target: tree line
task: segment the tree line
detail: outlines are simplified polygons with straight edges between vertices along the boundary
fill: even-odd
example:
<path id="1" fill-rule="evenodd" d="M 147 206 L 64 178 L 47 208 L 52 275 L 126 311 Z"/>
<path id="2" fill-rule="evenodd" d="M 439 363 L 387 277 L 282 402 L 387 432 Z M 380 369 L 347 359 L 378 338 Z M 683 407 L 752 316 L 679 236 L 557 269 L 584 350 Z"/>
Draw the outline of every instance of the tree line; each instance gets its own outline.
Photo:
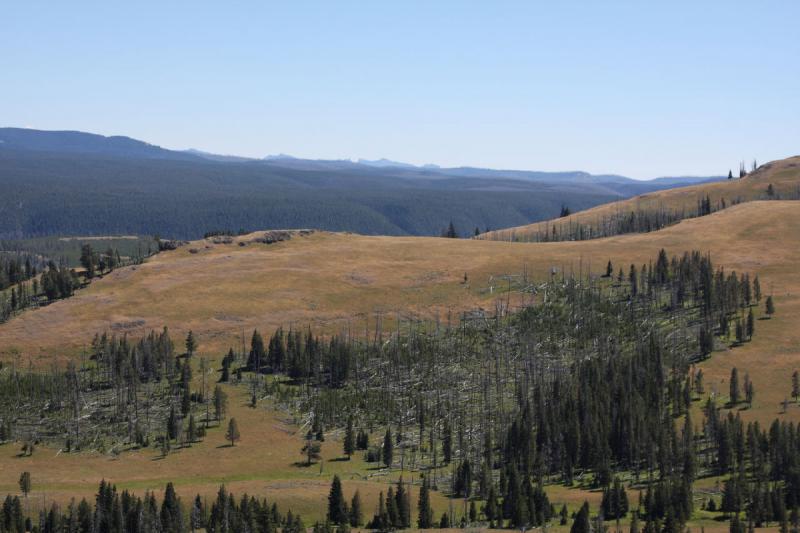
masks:
<path id="1" fill-rule="evenodd" d="M 142 498 L 126 490 L 120 491 L 115 485 L 102 480 L 93 503 L 84 498 L 77 502 L 73 499 L 65 506 L 53 503 L 33 516 L 26 515 L 23 503 L 19 496 L 7 495 L 0 510 L 0 533 L 184 533 L 204 530 L 210 533 L 236 532 L 273 533 L 280 531 L 288 533 L 298 533 L 307 531 L 301 517 L 289 511 L 282 513 L 274 502 L 244 494 L 238 497 L 221 485 L 216 496 L 210 503 L 198 495 L 187 506 L 176 493 L 173 483 L 166 483 L 163 497 L 159 500 L 154 493 L 147 491 Z M 28 484 L 27 491 L 23 488 L 26 500 L 30 488 Z"/>

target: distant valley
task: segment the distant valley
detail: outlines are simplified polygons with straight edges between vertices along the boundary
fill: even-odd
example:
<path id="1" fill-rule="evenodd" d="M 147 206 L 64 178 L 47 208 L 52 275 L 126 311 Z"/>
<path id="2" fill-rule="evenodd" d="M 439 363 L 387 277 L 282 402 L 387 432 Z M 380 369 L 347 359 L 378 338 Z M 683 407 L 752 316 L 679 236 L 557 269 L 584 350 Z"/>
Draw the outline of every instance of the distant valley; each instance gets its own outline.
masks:
<path id="1" fill-rule="evenodd" d="M 421 167 L 390 161 L 306 160 L 281 155 L 258 160 L 196 151 L 173 151 L 126 137 L 108 137 L 80 132 L 0 128 L 0 240 L 59 235 L 159 234 L 164 237 L 186 239 L 200 238 L 206 231 L 309 227 L 374 235 L 438 235 L 452 221 L 461 236 L 471 236 L 477 227 L 479 231 L 523 225 L 557 216 L 566 205 L 572 212 L 647 192 L 720 179 L 716 177 L 669 178 L 641 181 L 615 175 L 593 175 L 583 172 L 545 172 L 468 168 L 440 168 L 430 165 Z"/>

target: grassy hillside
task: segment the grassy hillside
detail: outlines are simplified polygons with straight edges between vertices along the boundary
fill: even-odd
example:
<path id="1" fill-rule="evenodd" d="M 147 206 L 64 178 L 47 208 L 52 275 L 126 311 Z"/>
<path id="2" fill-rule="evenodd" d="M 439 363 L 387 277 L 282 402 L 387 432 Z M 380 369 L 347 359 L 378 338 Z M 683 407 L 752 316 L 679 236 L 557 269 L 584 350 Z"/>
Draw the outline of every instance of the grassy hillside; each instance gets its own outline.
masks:
<path id="1" fill-rule="evenodd" d="M 792 405 L 784 415 L 778 405 L 791 391 L 791 373 L 800 363 L 800 281 L 794 269 L 800 260 L 800 201 L 756 201 L 737 205 L 711 215 L 681 222 L 662 231 L 590 241 L 533 244 L 433 238 L 375 237 L 321 232 L 270 245 L 254 242 L 259 233 L 240 237 L 228 245 L 199 240 L 175 251 L 160 254 L 143 265 L 114 272 L 68 300 L 27 312 L 0 327 L 2 360 L 49 366 L 55 353 L 63 359 L 78 354 L 96 331 L 137 334 L 167 324 L 177 340 L 191 328 L 199 337 L 201 354 L 216 358 L 256 327 L 268 333 L 278 325 L 314 325 L 332 331 L 349 324 L 358 328 L 375 328 L 375 312 L 383 312 L 386 326 L 394 313 L 415 313 L 433 318 L 480 306 L 491 309 L 500 299 L 520 303 L 522 295 L 504 293 L 504 275 L 524 272 L 541 279 L 555 269 L 602 272 L 609 258 L 618 266 L 649 261 L 662 247 L 673 255 L 692 248 L 710 252 L 715 262 L 727 269 L 759 275 L 764 293 L 774 295 L 778 313 L 770 320 L 758 320 L 753 341 L 737 348 L 716 352 L 702 364 L 708 393 L 727 391 L 727 380 L 733 365 L 749 373 L 757 391 L 754 406 L 739 413 L 746 420 L 800 420 L 800 407 Z M 92 496 L 100 479 L 112 479 L 125 489 L 161 489 L 167 480 L 175 481 L 185 498 L 198 492 L 210 496 L 223 481 L 234 491 L 263 494 L 312 518 L 319 518 L 332 472 L 342 474 L 346 495 L 360 489 L 368 514 L 387 481 L 398 474 L 369 469 L 359 455 L 349 462 L 336 460 L 342 447 L 335 434 L 323 445 L 324 469 L 296 467 L 300 458 L 301 434 L 293 420 L 284 420 L 267 406 L 251 409 L 244 389 L 231 387 L 230 415 L 239 419 L 243 441 L 234 448 L 224 447 L 223 429 L 213 429 L 204 442 L 161 458 L 155 449 L 116 455 L 68 454 L 42 447 L 31 457 L 18 457 L 18 445 L 0 446 L 0 492 L 15 492 L 20 471 L 32 472 L 35 502 L 44 497 L 64 501 L 73 495 Z M 551 501 L 575 505 L 587 498 L 596 506 L 600 493 L 554 487 Z M 449 505 L 437 492 L 434 506 L 439 514 Z M 726 524 L 704 523 L 707 530 L 728 529 Z"/>
<path id="2" fill-rule="evenodd" d="M 194 242 L 175 251 L 162 253 L 140 266 L 115 271 L 69 299 L 26 313 L 0 326 L 0 349 L 5 360 L 16 358 L 47 364 L 57 354 L 62 357 L 77 355 L 96 332 L 137 335 L 167 325 L 177 339 L 191 329 L 199 336 L 202 351 L 217 358 L 256 328 L 269 332 L 280 326 L 313 326 L 332 331 L 345 327 L 374 329 L 377 312 L 388 325 L 395 313 L 412 313 L 445 319 L 448 313 L 480 307 L 492 309 L 499 298 L 519 304 L 522 295 L 505 295 L 503 275 L 527 273 L 534 277 L 546 276 L 553 269 L 604 271 L 608 259 L 620 266 L 648 261 L 663 247 L 672 255 L 693 249 L 710 252 L 716 263 L 728 269 L 760 275 L 765 293 L 773 292 L 779 311 L 776 319 L 758 322 L 759 334 L 753 343 L 710 361 L 711 371 L 722 380 L 731 365 L 754 357 L 770 363 L 753 369 L 765 375 L 756 408 L 744 415 L 772 414 L 788 391 L 792 360 L 786 356 L 800 343 L 800 323 L 794 324 L 800 304 L 795 266 L 800 259 L 800 202 L 784 201 L 744 203 L 705 217 L 684 221 L 663 231 L 590 241 L 530 244 L 434 238 L 376 237 L 320 232 L 271 245 L 252 242 L 259 234 L 238 237 L 230 244 L 214 244 L 210 240 Z"/>
<path id="3" fill-rule="evenodd" d="M 800 192 L 800 156 L 794 157 L 765 164 L 744 178 L 696 185 L 654 192 L 576 212 L 567 217 L 493 231 L 483 234 L 478 238 L 490 240 L 524 240 L 531 236 L 552 231 L 553 226 L 561 228 L 577 225 L 597 227 L 604 221 L 618 215 L 633 212 L 654 212 L 658 211 L 685 212 L 688 217 L 697 209 L 698 202 L 707 197 L 715 210 L 724 203 L 729 206 L 742 202 L 765 199 L 796 198 Z M 773 196 L 768 195 L 768 188 L 772 184 Z"/>

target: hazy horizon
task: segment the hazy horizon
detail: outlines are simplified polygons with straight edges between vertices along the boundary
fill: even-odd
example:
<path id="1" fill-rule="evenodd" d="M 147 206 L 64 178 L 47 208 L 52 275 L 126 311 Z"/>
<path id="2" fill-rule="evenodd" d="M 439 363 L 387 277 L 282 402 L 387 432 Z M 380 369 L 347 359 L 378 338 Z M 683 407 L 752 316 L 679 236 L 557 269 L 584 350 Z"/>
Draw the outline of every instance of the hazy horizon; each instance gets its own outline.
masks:
<path id="1" fill-rule="evenodd" d="M 277 6 L 241 3 L 237 9 L 199 1 L 190 8 L 146 2 L 134 5 L 54 4 L 45 10 L 18 2 L 6 8 L 0 27 L 0 76 L 4 89 L 0 112 L 7 124 L 50 130 L 63 129 L 128 136 L 172 149 L 188 149 L 258 158 L 279 152 L 306 159 L 387 159 L 415 164 L 618 174 L 636 178 L 723 175 L 742 160 L 764 162 L 796 154 L 800 130 L 800 77 L 795 75 L 800 49 L 794 27 L 800 5 L 786 1 L 759 5 L 726 2 L 651 4 L 616 2 L 593 5 L 536 6 L 512 2 L 465 6 L 459 3 L 305 3 Z"/>

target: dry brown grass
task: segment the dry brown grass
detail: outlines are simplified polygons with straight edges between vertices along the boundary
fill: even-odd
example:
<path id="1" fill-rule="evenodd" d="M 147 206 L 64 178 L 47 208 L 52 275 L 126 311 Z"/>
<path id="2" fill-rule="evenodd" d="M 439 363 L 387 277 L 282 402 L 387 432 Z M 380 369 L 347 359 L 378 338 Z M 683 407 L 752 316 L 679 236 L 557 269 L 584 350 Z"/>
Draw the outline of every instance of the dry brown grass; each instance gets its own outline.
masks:
<path id="1" fill-rule="evenodd" d="M 697 207 L 699 200 L 708 196 L 713 206 L 717 206 L 723 199 L 728 206 L 738 202 L 766 199 L 768 186 L 772 184 L 776 195 L 796 195 L 800 186 L 800 155 L 787 159 L 771 162 L 761 166 L 754 172 L 744 178 L 670 189 L 642 195 L 628 199 L 601 205 L 563 218 L 516 227 L 497 230 L 481 235 L 479 239 L 500 240 L 525 240 L 526 236 L 546 232 L 554 225 L 567 227 L 571 223 L 597 227 L 599 222 L 612 216 L 642 210 L 663 210 L 693 212 Z"/>
<path id="2" fill-rule="evenodd" d="M 397 311 L 432 316 L 481 306 L 491 309 L 506 284 L 497 276 L 526 270 L 533 276 L 545 276 L 551 268 L 602 271 L 610 258 L 616 265 L 650 261 L 661 247 L 674 254 L 693 249 L 711 253 L 716 263 L 730 270 L 759 274 L 764 292 L 774 294 L 778 312 L 772 320 L 758 320 L 755 341 L 717 355 L 704 365 L 708 386 L 726 392 L 724 384 L 732 365 L 749 372 L 756 389 L 756 404 L 742 416 L 772 419 L 788 392 L 791 372 L 797 366 L 800 347 L 800 278 L 795 271 L 800 259 L 800 201 L 767 201 L 744 203 L 706 217 L 687 220 L 656 233 L 625 235 L 593 241 L 527 244 L 490 241 L 402 237 L 372 237 L 344 234 L 319 233 L 274 245 L 195 244 L 160 255 L 140 267 L 122 269 L 92 284 L 73 298 L 22 315 L 0 326 L 0 349 L 3 358 L 48 363 L 58 354 L 75 354 L 99 331 L 138 334 L 167 324 L 178 340 L 191 328 L 200 338 L 200 352 L 216 357 L 256 327 L 268 332 L 281 325 L 365 328 L 366 320 L 373 324 L 375 311 L 382 311 L 390 319 Z M 790 408 L 789 416 L 800 421 L 800 408 Z M 511 303 L 519 303 L 520 295 L 511 295 Z M 201 249 L 198 254 L 189 253 L 191 246 Z"/>
<path id="3" fill-rule="evenodd" d="M 369 237 L 344 234 L 320 233 L 278 244 L 218 245 L 202 242 L 160 255 L 140 267 L 118 270 L 70 299 L 23 315 L 0 327 L 0 346 L 6 360 L 16 356 L 47 364 L 56 352 L 66 357 L 79 350 L 95 332 L 106 330 L 135 333 L 168 325 L 178 338 L 191 329 L 200 336 L 201 352 L 214 357 L 256 327 L 268 331 L 280 325 L 313 325 L 334 329 L 349 322 L 363 329 L 365 317 L 379 310 L 389 315 L 399 310 L 430 316 L 480 306 L 491 308 L 506 284 L 497 276 L 527 270 L 532 276 L 545 276 L 551 268 L 602 271 L 610 258 L 617 266 L 648 261 L 662 248 L 674 254 L 693 249 L 711 253 L 716 263 L 730 270 L 759 274 L 764 292 L 774 294 L 777 310 L 774 319 L 757 321 L 755 340 L 741 347 L 717 353 L 703 365 L 708 390 L 727 391 L 727 381 L 732 365 L 749 374 L 757 389 L 754 407 L 741 413 L 744 418 L 770 422 L 775 416 L 800 422 L 800 407 L 792 406 L 787 414 L 779 414 L 778 404 L 789 394 L 791 372 L 800 365 L 800 279 L 795 270 L 800 261 L 800 202 L 772 201 L 741 204 L 706 217 L 685 221 L 659 232 L 627 235 L 593 241 L 533 244 L 432 238 Z M 233 490 L 264 494 L 313 518 L 320 518 L 331 473 L 341 473 L 347 494 L 359 487 L 370 515 L 378 492 L 386 488 L 385 476 L 364 480 L 361 476 L 372 473 L 361 460 L 333 461 L 341 449 L 338 441 L 325 443 L 325 472 L 293 466 L 300 458 L 301 438 L 269 409 L 250 409 L 242 392 L 232 390 L 232 415 L 239 419 L 243 440 L 236 448 L 223 448 L 223 430 L 213 430 L 205 442 L 160 460 L 152 449 L 113 457 L 90 454 L 57 454 L 57 450 L 41 449 L 31 458 L 16 457 L 17 447 L 0 446 L 0 494 L 15 490 L 20 471 L 29 470 L 33 474 L 35 496 L 65 500 L 73 496 L 91 496 L 102 477 L 138 491 L 163 488 L 165 481 L 174 480 L 185 497 L 198 493 L 211 496 L 223 481 Z M 555 488 L 552 500 L 576 505 L 585 498 L 596 500 L 598 494 Z M 437 515 L 449 505 L 437 494 Z"/>

